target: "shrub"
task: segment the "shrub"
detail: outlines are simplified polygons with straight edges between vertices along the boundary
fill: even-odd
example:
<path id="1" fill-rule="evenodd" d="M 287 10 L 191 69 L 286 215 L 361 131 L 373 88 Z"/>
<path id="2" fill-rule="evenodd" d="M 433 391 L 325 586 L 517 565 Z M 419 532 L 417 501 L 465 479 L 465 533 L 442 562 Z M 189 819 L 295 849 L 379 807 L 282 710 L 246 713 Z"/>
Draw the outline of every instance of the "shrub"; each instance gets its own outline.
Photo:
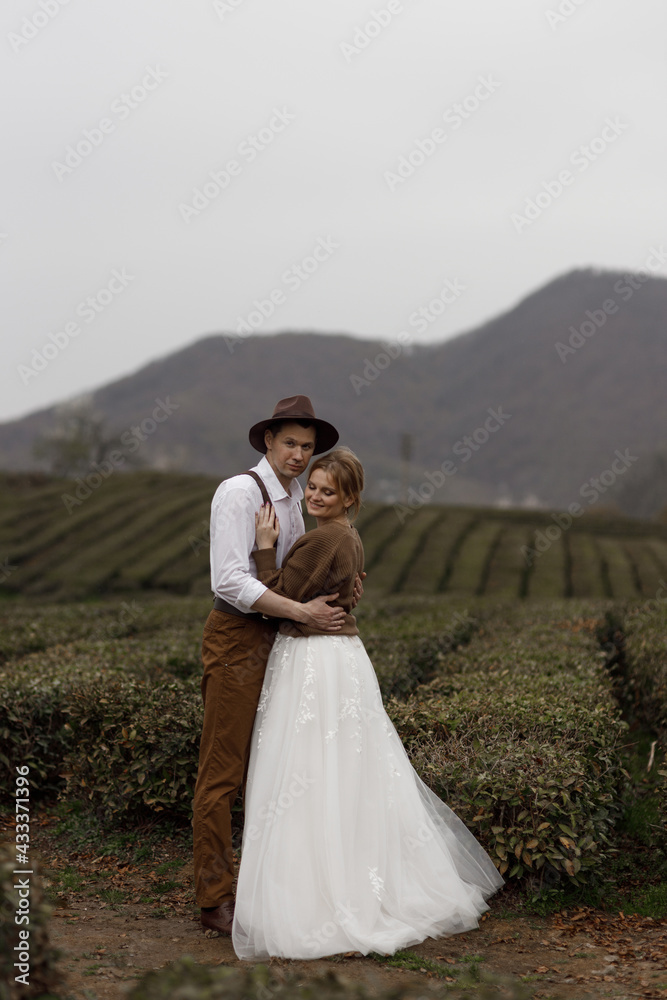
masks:
<path id="1" fill-rule="evenodd" d="M 87 800 L 103 819 L 142 820 L 159 812 L 168 817 L 185 821 L 190 819 L 203 713 L 198 685 L 176 681 L 157 687 L 150 682 L 131 678 L 90 678 L 70 691 L 63 709 L 71 735 L 71 742 L 64 763 L 68 794 Z"/>
<path id="2" fill-rule="evenodd" d="M 612 696 L 611 683 L 604 669 L 596 638 L 597 619 L 590 616 L 591 607 L 574 607 L 580 613 L 565 619 L 554 616 L 564 605 L 556 603 L 545 608 L 503 609 L 487 620 L 467 645 L 450 652 L 442 664 L 440 677 L 417 689 L 405 703 L 392 698 L 387 707 L 417 771 L 441 798 L 472 828 L 496 860 L 502 875 L 519 878 L 536 874 L 540 879 L 565 876 L 576 882 L 607 859 L 626 779 L 619 748 L 626 728 Z"/>
<path id="3" fill-rule="evenodd" d="M 620 813 L 619 795 L 624 781 L 618 746 L 625 727 L 612 704 L 595 703 L 591 684 L 577 684 L 569 677 L 546 680 L 540 677 L 491 678 L 487 675 L 468 675 L 464 678 L 441 680 L 418 690 L 407 702 L 391 701 L 387 708 L 418 774 L 472 829 L 496 861 L 502 875 L 512 878 L 557 871 L 580 883 L 584 873 L 601 865 L 608 857 L 615 822 Z"/>
<path id="4" fill-rule="evenodd" d="M 625 634 L 625 690 L 624 695 L 646 724 L 658 732 L 663 743 L 667 738 L 667 605 L 654 601 L 630 611 L 626 614 L 623 626 Z"/>
<path id="5" fill-rule="evenodd" d="M 439 600 L 423 598 L 416 605 L 404 598 L 400 606 L 388 601 L 375 614 L 367 612 L 360 617 L 359 627 L 364 644 L 373 664 L 383 696 L 407 697 L 418 685 L 434 678 L 443 668 L 445 661 L 453 651 L 468 642 L 480 625 L 479 618 L 471 614 L 467 608 Z M 399 613 L 394 612 L 394 607 L 399 607 Z"/>
<path id="6" fill-rule="evenodd" d="M 477 834 L 508 878 L 563 876 L 579 881 L 607 856 L 624 778 L 618 747 L 623 729 L 595 634 L 604 604 L 554 602 L 546 605 L 467 606 L 446 600 L 403 598 L 376 606 L 369 603 L 360 615 L 360 630 L 377 669 L 389 712 L 419 773 Z M 96 642 L 81 640 L 28 655 L 7 665 L 0 677 L 0 730 L 12 762 L 29 764 L 43 790 L 53 791 L 66 779 L 68 793 L 86 801 L 99 816 L 130 823 L 160 815 L 189 823 L 202 716 L 198 663 L 200 622 L 178 612 L 173 599 L 146 609 L 152 620 L 140 618 L 143 634 Z"/>

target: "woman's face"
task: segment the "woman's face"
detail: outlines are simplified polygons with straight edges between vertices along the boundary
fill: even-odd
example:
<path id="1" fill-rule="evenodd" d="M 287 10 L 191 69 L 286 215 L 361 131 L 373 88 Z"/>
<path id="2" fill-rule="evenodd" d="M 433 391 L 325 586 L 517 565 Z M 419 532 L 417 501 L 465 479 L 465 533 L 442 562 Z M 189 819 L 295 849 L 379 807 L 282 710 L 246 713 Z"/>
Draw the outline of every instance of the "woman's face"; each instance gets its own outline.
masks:
<path id="1" fill-rule="evenodd" d="M 345 517 L 345 507 L 351 503 L 351 498 L 340 494 L 330 474 L 323 469 L 316 469 L 309 476 L 305 490 L 306 507 L 309 514 L 316 517 L 320 521 L 337 519 L 342 521 Z"/>

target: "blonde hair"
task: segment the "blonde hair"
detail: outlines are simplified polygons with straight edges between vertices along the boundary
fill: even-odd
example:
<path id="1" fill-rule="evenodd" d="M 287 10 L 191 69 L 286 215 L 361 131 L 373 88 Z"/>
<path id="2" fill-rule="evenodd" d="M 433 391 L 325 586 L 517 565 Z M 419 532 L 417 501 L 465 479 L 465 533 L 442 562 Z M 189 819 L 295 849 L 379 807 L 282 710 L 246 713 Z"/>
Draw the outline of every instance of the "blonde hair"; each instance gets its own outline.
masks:
<path id="1" fill-rule="evenodd" d="M 315 460 L 309 470 L 309 474 L 320 468 L 331 476 L 341 497 L 348 495 L 352 500 L 352 504 L 345 510 L 352 521 L 356 518 L 362 505 L 361 495 L 364 487 L 364 474 L 362 465 L 358 458 L 349 448 L 339 447 L 333 451 Z"/>

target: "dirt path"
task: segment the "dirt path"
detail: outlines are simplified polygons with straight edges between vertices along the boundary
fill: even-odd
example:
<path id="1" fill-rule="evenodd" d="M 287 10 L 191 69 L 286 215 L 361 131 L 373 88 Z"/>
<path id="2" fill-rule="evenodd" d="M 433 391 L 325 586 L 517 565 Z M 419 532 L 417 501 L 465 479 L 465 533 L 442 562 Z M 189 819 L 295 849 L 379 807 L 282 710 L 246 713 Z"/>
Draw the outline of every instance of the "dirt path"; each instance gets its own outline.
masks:
<path id="1" fill-rule="evenodd" d="M 667 972 L 649 956 L 660 936 L 664 945 L 664 927 L 630 937 L 644 958 L 629 963 L 620 953 L 595 943 L 588 932 L 565 933 L 551 920 L 490 917 L 483 921 L 480 930 L 445 941 L 428 941 L 410 950 L 424 959 L 433 959 L 451 967 L 452 983 L 459 971 L 470 967 L 470 958 L 482 956 L 482 969 L 510 979 L 520 978 L 529 984 L 532 997 L 575 1000 L 583 998 L 667 997 Z M 64 953 L 62 964 L 66 977 L 66 991 L 78 1000 L 118 1000 L 145 972 L 162 967 L 178 957 L 189 955 L 200 964 L 240 966 L 228 938 L 206 938 L 200 931 L 195 913 L 174 914 L 162 919 L 151 919 L 150 910 L 131 904 L 112 911 L 90 900 L 86 906 L 75 905 L 55 912 L 51 939 Z M 330 969 L 343 976 L 385 986 L 412 978 L 415 973 L 386 966 L 368 958 L 330 961 L 276 963 L 316 975 Z M 423 972 L 424 978 L 435 978 L 432 973 Z"/>
<path id="2" fill-rule="evenodd" d="M 48 816 L 43 816 L 34 844 L 45 885 L 53 895 L 55 908 L 51 921 L 51 943 L 62 951 L 60 966 L 66 980 L 60 994 L 78 1000 L 121 1000 L 143 974 L 187 955 L 204 965 L 246 966 L 237 960 L 229 938 L 204 936 L 193 900 L 191 860 L 183 864 L 184 846 L 165 839 L 145 862 L 130 864 L 113 855 L 97 856 L 86 850 L 64 853 Z M 506 982 L 522 980 L 528 996 L 550 1000 L 651 998 L 667 997 L 667 922 L 582 909 L 544 918 L 522 913 L 517 896 L 503 889 L 484 918 L 478 930 L 443 940 L 429 940 L 409 950 L 425 964 L 414 969 L 396 967 L 370 958 L 344 958 L 305 962 L 273 961 L 275 966 L 311 976 L 331 970 L 348 979 L 363 980 L 375 987 L 398 984 L 417 975 L 426 980 L 454 981 L 471 972 L 498 974 Z"/>

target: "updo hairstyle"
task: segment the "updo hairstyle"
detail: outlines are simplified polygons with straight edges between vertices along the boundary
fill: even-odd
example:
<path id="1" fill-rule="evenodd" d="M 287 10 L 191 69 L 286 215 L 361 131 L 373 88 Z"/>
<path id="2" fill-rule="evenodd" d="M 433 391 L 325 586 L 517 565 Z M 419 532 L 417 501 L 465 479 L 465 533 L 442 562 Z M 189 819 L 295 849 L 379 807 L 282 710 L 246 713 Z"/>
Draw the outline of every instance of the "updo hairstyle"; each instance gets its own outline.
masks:
<path id="1" fill-rule="evenodd" d="M 309 470 L 309 474 L 320 468 L 330 475 L 334 482 L 337 490 L 341 497 L 348 496 L 352 498 L 352 504 L 346 509 L 346 513 L 352 522 L 357 516 L 362 505 L 361 496 L 364 486 L 364 475 L 363 468 L 358 458 L 349 448 L 340 447 L 314 461 Z"/>

